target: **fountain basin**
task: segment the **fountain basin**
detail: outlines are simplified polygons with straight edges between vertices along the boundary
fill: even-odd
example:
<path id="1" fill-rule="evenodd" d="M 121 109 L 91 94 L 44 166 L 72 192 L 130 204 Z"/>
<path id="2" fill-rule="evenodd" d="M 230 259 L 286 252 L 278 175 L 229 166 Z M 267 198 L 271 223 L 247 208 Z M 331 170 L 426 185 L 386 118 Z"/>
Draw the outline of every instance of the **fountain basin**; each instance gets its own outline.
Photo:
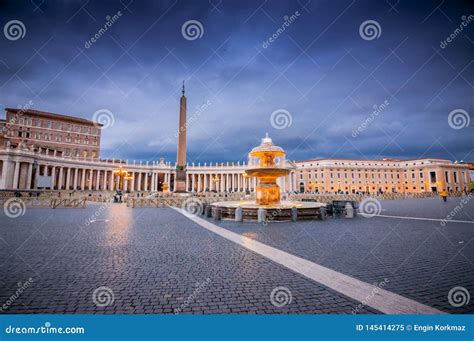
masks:
<path id="1" fill-rule="evenodd" d="M 248 176 L 255 177 L 262 177 L 277 178 L 283 176 L 284 176 L 290 173 L 290 169 L 280 168 L 255 168 L 251 169 L 246 169 L 245 172 Z"/>
<path id="2" fill-rule="evenodd" d="M 258 221 L 258 209 L 262 208 L 266 210 L 266 216 L 268 221 L 291 221 L 293 207 L 297 208 L 297 220 L 324 219 L 326 214 L 326 203 L 310 202 L 284 201 L 275 204 L 265 205 L 258 204 L 254 201 L 226 201 L 224 202 L 218 202 L 210 204 L 211 207 L 215 207 L 220 209 L 222 219 L 235 219 L 235 211 L 238 207 L 242 207 L 243 219 L 245 221 Z"/>

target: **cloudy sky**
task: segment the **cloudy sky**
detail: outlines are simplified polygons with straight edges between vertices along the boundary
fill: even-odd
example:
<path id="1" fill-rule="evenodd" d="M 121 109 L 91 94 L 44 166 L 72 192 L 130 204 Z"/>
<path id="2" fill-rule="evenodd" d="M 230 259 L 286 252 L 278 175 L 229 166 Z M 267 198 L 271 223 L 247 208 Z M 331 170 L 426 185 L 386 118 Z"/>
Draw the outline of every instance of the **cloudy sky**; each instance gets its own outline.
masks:
<path id="1" fill-rule="evenodd" d="M 267 131 L 277 144 L 285 148 L 290 159 L 305 159 L 325 157 L 345 157 L 367 159 L 387 157 L 398 158 L 441 157 L 453 160 L 474 160 L 474 16 L 474 4 L 470 1 L 323 1 L 309 0 L 287 1 L 257 0 L 147 1 L 131 0 L 109 1 L 0 1 L 0 24 L 4 29 L 0 39 L 0 107 L 17 107 L 32 102 L 35 109 L 88 118 L 98 117 L 107 121 L 102 138 L 102 157 L 156 161 L 160 156 L 174 162 L 176 154 L 176 135 L 182 79 L 186 81 L 188 104 L 188 162 L 244 161 L 249 150 Z"/>

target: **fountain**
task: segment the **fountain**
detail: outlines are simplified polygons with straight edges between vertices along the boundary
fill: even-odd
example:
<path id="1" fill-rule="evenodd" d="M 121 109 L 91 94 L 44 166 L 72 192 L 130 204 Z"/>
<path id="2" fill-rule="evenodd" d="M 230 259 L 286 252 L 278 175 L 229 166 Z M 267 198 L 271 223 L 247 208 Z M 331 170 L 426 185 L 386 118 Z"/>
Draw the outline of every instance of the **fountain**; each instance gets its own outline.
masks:
<path id="1" fill-rule="evenodd" d="M 326 213 L 326 204 L 314 202 L 281 201 L 281 190 L 277 183 L 277 179 L 290 173 L 286 163 L 286 153 L 281 147 L 274 145 L 272 139 L 266 134 L 260 145 L 252 149 L 249 154 L 249 168 L 245 170 L 246 177 L 257 178 L 257 185 L 255 189 L 256 195 L 256 201 L 231 201 L 219 202 L 211 204 L 213 217 L 218 219 L 223 218 L 234 219 L 238 221 L 244 220 L 273 221 L 324 218 Z"/>
<path id="2" fill-rule="evenodd" d="M 277 178 L 289 174 L 290 170 L 286 166 L 285 154 L 286 154 L 282 148 L 273 144 L 272 140 L 267 133 L 265 138 L 262 139 L 262 144 L 254 148 L 253 148 L 249 154 L 249 166 L 256 167 L 245 170 L 245 172 L 248 176 L 257 178 L 256 197 L 256 203 L 259 205 L 276 205 L 280 204 L 280 188 L 276 182 Z"/>

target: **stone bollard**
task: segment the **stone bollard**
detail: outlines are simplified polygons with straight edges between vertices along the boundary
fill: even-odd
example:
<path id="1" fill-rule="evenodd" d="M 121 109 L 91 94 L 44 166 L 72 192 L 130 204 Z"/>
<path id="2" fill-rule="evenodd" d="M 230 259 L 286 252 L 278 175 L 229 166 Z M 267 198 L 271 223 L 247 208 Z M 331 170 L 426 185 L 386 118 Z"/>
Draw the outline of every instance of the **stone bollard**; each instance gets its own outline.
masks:
<path id="1" fill-rule="evenodd" d="M 319 210 L 319 220 L 325 220 L 326 218 L 326 211 L 325 207 L 320 207 Z"/>
<path id="2" fill-rule="evenodd" d="M 349 202 L 347 202 L 345 206 L 345 217 L 350 219 L 354 218 L 354 209 L 351 203 Z"/>
<path id="3" fill-rule="evenodd" d="M 258 222 L 260 223 L 264 223 L 266 220 L 266 209 L 265 209 L 261 207 L 258 210 Z"/>
<path id="4" fill-rule="evenodd" d="M 242 222 L 243 220 L 243 211 L 241 207 L 237 207 L 235 210 L 235 222 Z"/>
<path id="5" fill-rule="evenodd" d="M 204 212 L 205 213 L 205 217 L 212 217 L 212 209 L 213 207 L 209 205 L 206 205 Z"/>
<path id="6" fill-rule="evenodd" d="M 221 220 L 221 209 L 218 207 L 213 207 L 212 210 L 212 216 L 214 219 L 215 220 Z"/>
<path id="7" fill-rule="evenodd" d="M 296 207 L 292 207 L 291 210 L 291 220 L 292 222 L 296 222 L 298 217 L 297 207 L 296 209 Z"/>

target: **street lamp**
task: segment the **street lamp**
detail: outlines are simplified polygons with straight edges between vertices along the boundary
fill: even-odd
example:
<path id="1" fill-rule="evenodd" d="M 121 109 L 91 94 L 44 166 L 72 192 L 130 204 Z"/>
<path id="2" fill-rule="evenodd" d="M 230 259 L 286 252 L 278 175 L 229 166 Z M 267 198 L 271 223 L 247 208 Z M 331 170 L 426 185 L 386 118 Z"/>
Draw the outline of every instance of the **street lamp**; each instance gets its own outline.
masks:
<path id="1" fill-rule="evenodd" d="M 113 171 L 113 173 L 119 177 L 119 190 L 123 190 L 124 182 L 124 180 L 128 180 L 132 179 L 132 176 L 130 176 L 127 170 L 123 169 L 122 165 L 120 165 L 118 169 Z"/>

